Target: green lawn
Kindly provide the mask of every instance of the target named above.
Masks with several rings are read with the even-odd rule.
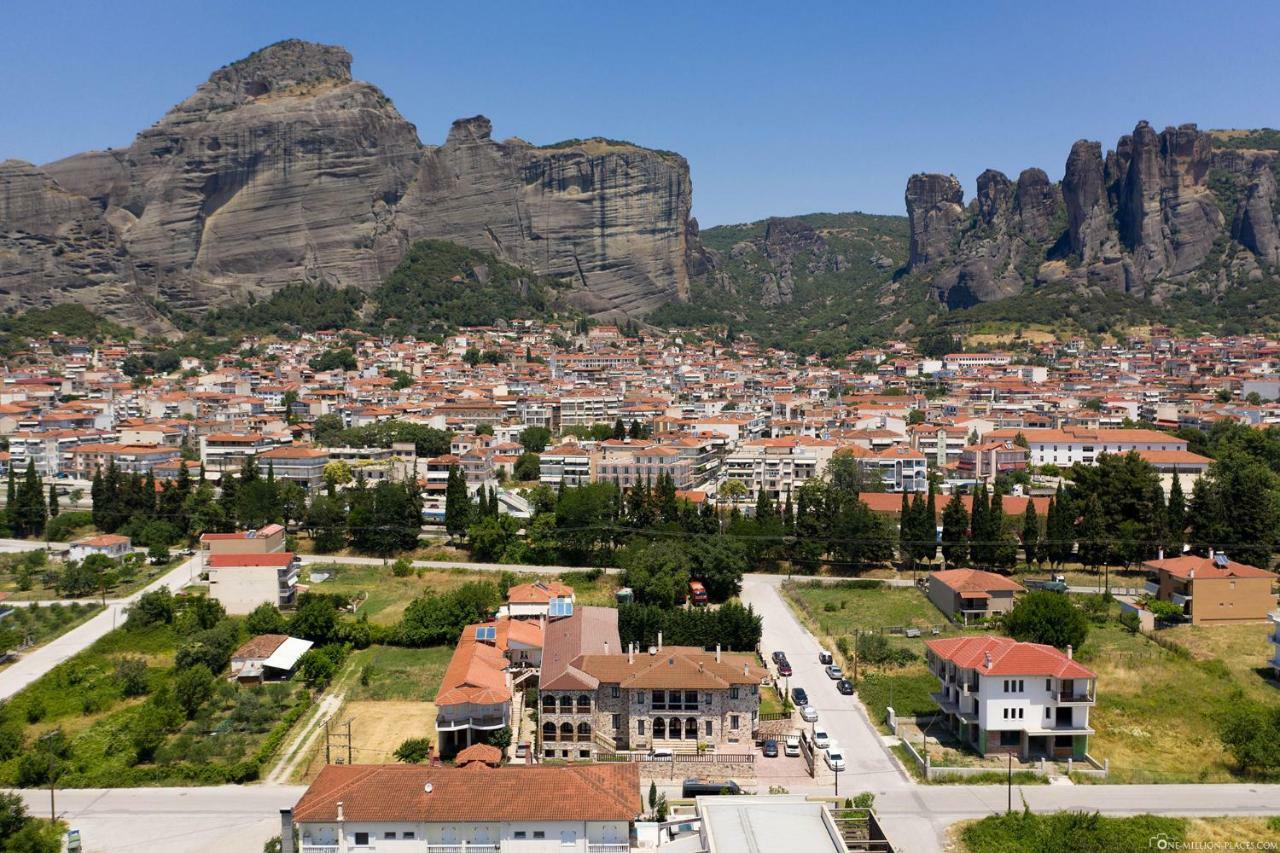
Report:
[[[928,629],[933,626],[943,627],[948,621],[919,590],[912,588],[879,586],[865,587],[848,582],[832,584],[790,582],[784,585],[784,591],[793,602],[818,625],[822,633],[834,636],[853,633],[855,629],[864,631],[895,627]]]
[[[314,592],[342,594],[353,597],[363,592],[368,596],[357,612],[367,616],[371,623],[379,625],[395,625],[411,601],[427,592],[444,593],[470,582],[499,583],[501,576],[498,572],[460,569],[414,569],[413,573],[403,577],[395,577],[390,560],[387,565],[312,564],[304,567],[302,582],[309,583]],[[542,580],[558,580],[574,588],[580,605],[616,606],[614,595],[618,586],[617,576],[585,571],[571,572],[559,577],[516,573],[516,583],[526,583]],[[327,572],[331,576],[320,584],[310,580],[316,572]]]
[[[348,693],[349,701],[377,700],[410,700],[429,701],[434,699],[453,652],[452,648],[447,646],[412,649],[387,646],[373,646],[352,654],[351,665],[357,677]]]
[[[7,592],[12,601],[46,601],[68,597],[56,590],[54,582],[56,574],[62,570],[64,564],[59,560],[42,559],[44,552],[35,551],[22,554],[12,554],[0,555],[0,592]],[[120,576],[117,582],[106,589],[106,598],[120,598],[128,596],[144,587],[186,558],[176,558],[155,567],[147,561]],[[79,598],[87,602],[102,596],[102,590]]]
[[[1187,823],[1186,819],[1143,815],[1122,818],[1083,813],[1065,812],[1042,814],[1015,811],[1011,813],[995,815],[962,825],[956,833],[960,849],[968,853],[1028,853],[1054,849],[1110,851],[1132,851],[1148,849],[1153,838],[1163,836],[1171,842],[1180,843],[1187,839]]]

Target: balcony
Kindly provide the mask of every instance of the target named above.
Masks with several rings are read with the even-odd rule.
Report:
[[[588,853],[630,853],[630,845],[627,843],[597,843],[589,842],[587,846]]]
[[[1171,593],[1170,599],[1174,604],[1185,607],[1186,604],[1192,601],[1192,595],[1185,595],[1177,593]]]
[[[1146,581],[1144,584],[1144,592],[1153,596],[1158,596],[1159,592],[1159,583],[1152,581]]]
[[[467,728],[485,730],[496,730],[507,726],[508,722],[505,716],[497,715],[495,716],[484,716],[462,717],[454,719],[438,717],[436,721],[436,731],[453,731]]]
[[[499,853],[501,847],[496,844],[485,844],[469,842],[460,842],[448,844],[427,844],[425,850],[429,853]]]
[[[301,842],[299,849],[300,853],[339,853],[339,846],[336,844],[308,844],[305,840]]]
[[[1092,704],[1095,700],[1094,696],[1089,692],[1083,693],[1075,691],[1058,691],[1053,695],[1058,704]]]

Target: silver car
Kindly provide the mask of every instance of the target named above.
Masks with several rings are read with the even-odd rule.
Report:
[[[816,709],[809,705],[805,705],[800,708],[800,715],[802,719],[807,722],[816,722],[818,718],[818,713]]]
[[[824,668],[827,675],[831,680],[836,681],[840,680],[843,676],[841,668],[835,664],[831,664]]]

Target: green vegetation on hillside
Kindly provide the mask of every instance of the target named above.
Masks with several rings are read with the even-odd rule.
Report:
[[[691,284],[691,305],[665,306],[649,318],[652,322],[674,326],[729,325],[747,331],[765,344],[828,357],[842,356],[852,349],[881,341],[908,317],[919,323],[938,308],[927,303],[925,288],[910,280],[894,281],[894,275],[907,261],[908,234],[906,217],[851,213],[818,213],[793,218],[815,230],[825,246],[801,246],[790,258],[793,291],[790,303],[772,306],[762,304],[770,288],[769,277],[780,280],[782,263],[771,258],[764,240],[770,220],[704,229],[701,235],[704,245],[718,254],[718,265],[711,282],[695,281]]]
[[[284,334],[322,330],[356,328],[360,323],[358,313],[364,304],[366,295],[354,288],[336,288],[323,283],[317,285],[299,282],[286,285],[261,303],[251,296],[246,304],[211,310],[197,317],[174,312],[171,317],[179,327],[189,331],[197,328],[209,337],[250,333],[265,334]]]
[[[6,353],[14,351],[17,343],[22,340],[46,337],[55,332],[70,337],[78,337],[96,341],[109,338],[126,339],[133,337],[131,331],[96,315],[83,306],[75,303],[64,303],[47,308],[35,308],[19,313],[7,312],[0,315],[0,339],[9,342],[0,346],[0,350]]]

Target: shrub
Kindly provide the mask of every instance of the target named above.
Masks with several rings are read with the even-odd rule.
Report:
[[[246,629],[251,635],[272,634],[277,634],[285,632],[287,625],[287,621],[279,609],[268,602],[264,602],[258,606],[246,617],[245,624]]]
[[[873,792],[862,792],[852,799],[852,807],[863,809],[874,809],[875,795]]]
[[[395,760],[405,763],[412,763],[419,764],[425,762],[431,758],[432,743],[430,739],[426,737],[408,738],[398,746],[394,753]]]
[[[120,685],[122,696],[127,697],[133,697],[146,694],[149,688],[146,663],[144,659],[137,657],[122,657],[117,660],[115,670],[115,680]]]
[[[403,578],[412,575],[414,571],[411,560],[401,557],[394,562],[392,568],[393,575],[398,578]]]
[[[166,586],[162,588],[142,595],[129,610],[125,628],[135,630],[157,624],[172,624],[176,607],[172,594]]]
[[[1068,646],[1081,647],[1088,635],[1089,621],[1084,611],[1074,605],[1067,596],[1047,591],[1033,591],[1022,597],[1004,617],[1003,625],[1008,634],[1016,640],[1052,645],[1063,650]]]

